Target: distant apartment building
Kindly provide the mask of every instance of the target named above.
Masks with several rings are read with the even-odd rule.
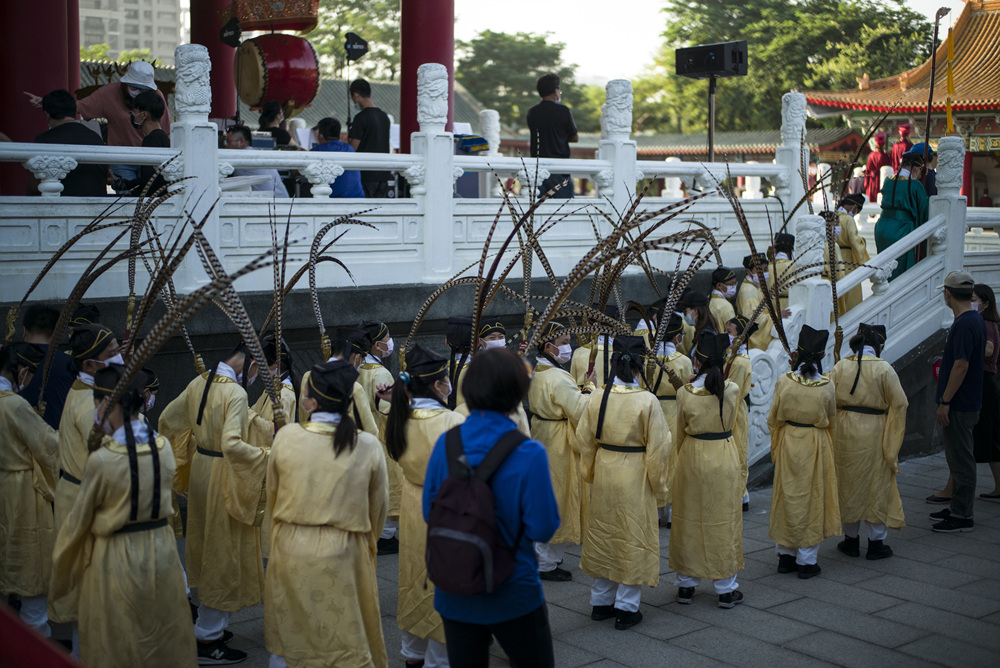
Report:
[[[80,43],[83,48],[107,42],[110,46],[109,56],[114,59],[123,51],[145,48],[150,49],[150,58],[167,65],[173,65],[174,50],[181,42],[184,25],[187,20],[188,0],[79,0],[80,26]]]

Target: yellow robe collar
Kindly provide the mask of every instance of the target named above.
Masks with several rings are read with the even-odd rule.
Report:
[[[814,379],[808,379],[798,375],[793,372],[788,372],[786,375],[799,384],[808,387],[819,387],[828,384],[830,381],[829,377],[825,374],[820,378]]]
[[[236,383],[233,379],[227,377],[219,374],[215,374],[212,382],[227,383]],[[210,371],[206,371],[199,375],[203,378],[208,379]]]
[[[410,419],[427,419],[443,413],[450,412],[450,410],[446,408],[440,408],[436,409],[410,409]]]
[[[361,366],[361,369],[366,369],[368,370],[383,367],[383,365],[379,363],[373,363],[369,362],[365,363]]]
[[[71,389],[80,390],[93,390],[93,385],[84,382],[78,379],[75,379],[71,388]]]
[[[695,387],[690,382],[684,385],[685,389],[696,396],[715,396],[712,392],[707,389],[703,387]]]
[[[301,427],[310,432],[318,434],[324,434],[331,435],[335,433],[338,426],[337,424],[308,421],[300,424]]]
[[[105,435],[102,445],[109,450],[117,454],[128,454],[127,445],[119,442]],[[139,455],[151,453],[148,441],[136,442],[136,451]],[[162,436],[157,435],[156,442],[158,451],[163,450],[166,442]]]
[[[866,355],[861,356],[861,361],[884,361],[882,358]],[[855,354],[847,357],[845,359],[853,361],[857,360],[859,356]]]
[[[0,392],[0,398],[4,398],[8,396],[12,396],[16,394],[15,392],[7,390],[3,390],[1,391]]]
[[[629,394],[638,392],[642,392],[647,391],[642,388],[637,386],[632,386],[618,385],[616,384],[611,386],[611,393],[616,394]]]

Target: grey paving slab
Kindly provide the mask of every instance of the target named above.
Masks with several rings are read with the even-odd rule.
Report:
[[[906,602],[892,608],[876,613],[875,618],[883,618],[921,629],[927,632],[946,636],[978,646],[996,651],[1000,650],[1000,612],[978,619],[912,602]]]
[[[553,648],[555,659],[555,665],[560,666],[573,667],[591,665],[602,660],[602,656],[593,652],[575,645],[568,643],[556,638],[553,641]]]
[[[924,630],[879,617],[857,615],[854,611],[834,604],[807,599],[798,600],[772,607],[768,612],[835,633],[888,648],[892,648],[918,639],[926,634]]]
[[[1000,599],[982,596],[940,587],[933,584],[911,580],[893,575],[886,575],[865,582],[865,587],[873,592],[879,592],[896,598],[924,604],[933,607],[978,618],[1000,610]]]
[[[709,625],[685,614],[684,606],[676,605],[656,608],[643,609],[644,619],[642,623],[630,630],[659,640],[666,640],[702,629]]]
[[[880,574],[889,574],[917,581],[930,583],[949,588],[955,588],[978,580],[983,576],[958,571],[939,563],[933,564],[928,564],[906,558],[900,554],[888,559],[873,561],[869,561],[864,558],[865,548],[863,544],[861,557],[853,560],[857,569],[865,570],[873,575]],[[900,549],[905,552],[905,546]],[[824,575],[826,570],[824,564]]]
[[[731,609],[718,608],[716,595],[701,591],[690,605],[678,606],[674,611],[680,615],[685,615],[698,620],[711,627],[727,629],[776,645],[781,645],[791,640],[811,633],[817,630],[814,626],[794,620],[743,604]]]
[[[597,662],[586,664],[586,668],[619,668],[625,665],[608,659],[602,659]]]
[[[627,631],[617,631],[612,624],[591,622],[590,625],[560,635],[558,640],[575,646],[626,665],[648,667],[661,666],[666,667],[679,665],[690,666],[707,666],[718,665],[718,661],[708,656],[687,650],[653,638],[638,632],[638,625]],[[735,660],[735,655],[730,661]]]
[[[550,627],[552,635],[556,636],[563,632],[577,628],[591,622],[589,616],[581,613],[555,604],[549,603],[547,606],[548,610]]]
[[[867,581],[863,587],[847,585],[824,578],[822,574],[807,580],[800,580],[793,574],[778,574],[759,580],[761,583],[787,590],[800,596],[836,604],[863,613],[873,613],[900,603],[899,598],[869,590],[868,583],[878,578]]]
[[[760,609],[768,609],[774,605],[778,605],[801,598],[800,594],[766,584],[759,580],[751,580],[749,581],[741,581],[741,590],[746,596],[744,606]]]
[[[939,635],[931,635],[909,644],[901,646],[897,651],[905,653],[911,656],[949,666],[959,665],[965,668],[995,668],[998,662],[998,658],[996,652],[973,646],[965,641]]]
[[[1000,580],[987,578],[989,579],[982,579],[956,587],[956,590],[978,596],[996,599],[1000,599]]]
[[[969,538],[973,532],[953,534],[939,534],[928,531],[927,535],[921,537],[911,542],[950,550],[958,554],[965,554],[985,559],[995,559],[1000,550],[994,545]]]
[[[785,647],[839,666],[852,667],[861,665],[886,667],[901,666],[916,668],[927,666],[938,666],[938,663],[929,662],[851,637],[828,631],[820,631],[815,634],[798,639],[787,644]]]
[[[828,662],[815,659],[801,653],[771,644],[728,629],[711,627],[673,639],[667,643],[710,657],[715,661],[733,664],[748,668],[773,668],[777,666],[792,666],[804,668],[812,666],[829,666]]]

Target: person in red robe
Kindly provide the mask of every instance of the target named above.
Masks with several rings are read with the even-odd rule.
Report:
[[[876,202],[881,187],[880,172],[881,168],[892,164],[890,156],[885,152],[886,138],[886,132],[879,132],[874,135],[875,149],[869,153],[865,169],[864,184],[864,192],[869,202]]]
[[[909,138],[911,127],[911,123],[903,123],[898,127],[899,139],[894,145],[891,152],[891,162],[894,172],[898,172],[902,155],[908,151],[913,145]]]

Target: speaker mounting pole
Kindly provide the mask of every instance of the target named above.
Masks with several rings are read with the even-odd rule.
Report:
[[[708,160],[711,164],[715,162],[714,134],[715,134],[715,101],[717,78],[714,74],[709,77],[708,102]]]

